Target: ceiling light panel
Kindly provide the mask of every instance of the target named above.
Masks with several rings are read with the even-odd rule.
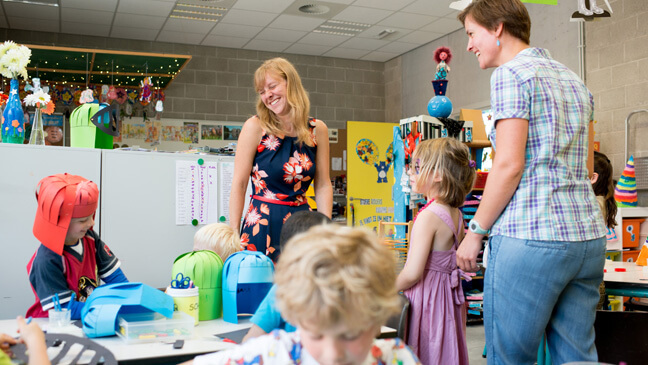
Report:
[[[180,2],[176,3],[169,17],[172,18],[194,21],[209,22],[215,23],[220,21],[223,16],[227,13],[228,8],[216,5],[216,3],[212,1],[204,1],[204,3],[189,2],[181,0]]]
[[[58,7],[58,0],[2,0],[6,3],[19,3],[33,5],[38,5],[54,7]]]

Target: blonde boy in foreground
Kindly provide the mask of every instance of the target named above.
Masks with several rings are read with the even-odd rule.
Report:
[[[277,305],[287,321],[296,324],[298,330],[290,334],[277,329],[267,335],[252,339],[230,350],[197,357],[192,362],[196,364],[323,364],[378,364],[382,363],[421,364],[410,349],[399,339],[378,340],[374,337],[379,333],[381,325],[393,314],[399,311],[401,304],[395,288],[395,262],[388,249],[379,243],[376,236],[364,230],[332,225],[315,227],[290,239],[277,267],[275,279],[277,287]]]

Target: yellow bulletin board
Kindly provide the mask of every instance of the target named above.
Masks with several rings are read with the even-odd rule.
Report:
[[[392,187],[394,183],[393,170],[393,127],[399,124],[393,123],[359,122],[350,121],[347,124],[347,225],[352,226],[362,226],[377,229],[380,221],[393,221],[393,214]]]

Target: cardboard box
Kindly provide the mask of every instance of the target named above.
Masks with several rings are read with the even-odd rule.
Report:
[[[461,109],[459,117],[460,120],[469,121],[473,121],[473,142],[488,142],[489,140],[486,134],[484,125],[482,117],[482,110],[465,109]]]

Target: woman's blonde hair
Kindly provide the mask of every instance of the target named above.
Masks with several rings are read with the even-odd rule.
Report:
[[[213,251],[220,256],[224,263],[231,254],[232,254],[241,250],[241,241],[238,233],[227,224],[219,223],[213,223],[204,226],[197,231],[194,236],[193,251],[204,250],[209,250]]]
[[[476,23],[489,30],[494,31],[501,22],[504,28],[508,33],[524,42],[526,45],[530,44],[531,19],[525,6],[520,0],[474,0],[457,16],[460,22],[465,26],[465,20],[470,15]]]
[[[259,92],[262,90],[265,84],[266,75],[284,79],[286,82],[286,98],[287,103],[290,107],[290,113],[294,123],[294,131],[297,137],[298,142],[312,145],[310,136],[309,123],[310,101],[307,93],[302,84],[301,79],[294,66],[288,60],[278,57],[266,61],[255,71],[254,80],[255,89]],[[279,135],[286,134],[279,119],[275,113],[268,109],[262,100],[260,94],[258,94],[256,108],[257,116],[261,122],[262,127],[268,134]]]
[[[475,168],[471,165],[469,148],[454,138],[438,138],[423,141],[416,147],[413,157],[413,162],[419,165],[417,183],[418,187],[427,189],[424,195],[431,195],[433,188],[435,198],[452,207],[460,207],[463,203],[467,194],[473,187],[475,175]],[[441,182],[432,182],[439,177]]]
[[[386,247],[379,243],[376,235],[364,229],[352,228],[331,224],[313,227],[304,233],[294,236],[288,243],[277,266],[275,278],[277,303],[279,310],[287,321],[301,326],[306,325],[319,329],[329,329],[341,324],[350,329],[363,329],[383,324],[389,317],[400,309],[401,305],[395,286],[395,260]]]

